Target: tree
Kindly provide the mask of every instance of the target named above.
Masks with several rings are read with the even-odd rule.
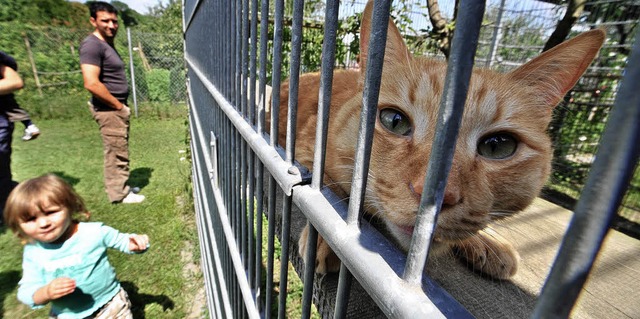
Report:
[[[165,5],[159,3],[149,9],[148,18],[141,26],[150,31],[158,33],[171,34],[182,34],[182,6],[180,1],[176,0],[171,0]]]
[[[429,17],[433,28],[431,32],[431,37],[435,39],[439,50],[448,58],[450,51],[451,43],[455,26],[455,17],[456,19],[459,4],[459,0],[455,0],[454,14],[452,19],[449,23],[441,14],[440,8],[437,0],[427,0],[427,8],[429,13]]]
[[[88,23],[88,11],[79,8],[84,7],[82,4],[63,0],[0,0],[0,22],[7,22],[28,24],[35,25],[81,27],[85,27]]]
[[[128,27],[134,26],[138,25],[141,19],[142,15],[136,11],[132,9],[126,4],[122,2],[118,1],[112,1],[111,4],[118,10],[120,18],[122,19],[124,25]]]
[[[585,18],[586,22],[591,23],[599,23],[612,25],[607,29],[608,37],[618,44],[617,51],[625,55],[629,55],[632,43],[628,43],[629,40],[633,40],[634,36],[637,32],[637,28],[640,18],[640,2],[632,0],[624,1],[587,3],[584,10],[589,13]]]
[[[543,49],[543,52],[548,50],[561,43],[566,39],[570,32],[572,27],[581,16],[585,8],[586,0],[570,0],[567,5],[567,9],[564,16],[558,23],[558,24],[546,43]]]

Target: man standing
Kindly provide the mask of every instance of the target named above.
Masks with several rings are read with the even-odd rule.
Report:
[[[104,149],[104,181],[107,194],[111,203],[140,203],[146,198],[142,195],[133,193],[127,183],[129,176],[129,165],[128,142],[130,110],[126,104],[129,92],[125,71],[125,65],[115,48],[114,41],[118,28],[117,10],[108,3],[99,1],[89,2],[90,18],[90,23],[95,27],[95,31],[84,39],[79,49],[81,69],[83,76],[84,86],[92,95],[90,106],[93,117],[99,125]]]

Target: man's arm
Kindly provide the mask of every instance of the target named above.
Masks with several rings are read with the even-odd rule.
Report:
[[[112,108],[117,110],[121,109],[125,106],[111,94],[103,83],[99,81],[100,67],[95,65],[89,64],[81,64],[81,69],[83,76],[84,83],[84,87],[94,96],[100,99],[104,103],[108,106]]]
[[[18,90],[22,89],[24,85],[22,79],[16,71],[9,67],[4,65],[0,65],[0,73],[2,77],[0,80],[0,95],[6,95]]]

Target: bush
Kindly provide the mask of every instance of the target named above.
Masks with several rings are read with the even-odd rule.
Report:
[[[160,102],[166,102],[170,101],[170,71],[165,69],[153,69],[146,74],[146,79],[148,90],[148,97],[149,101]]]

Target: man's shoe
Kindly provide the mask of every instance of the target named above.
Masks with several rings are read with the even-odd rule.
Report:
[[[133,194],[135,193],[131,192],[120,202],[123,203],[127,204],[132,203],[140,203],[144,201],[146,196],[138,194]]]
[[[27,126],[24,132],[24,134],[22,138],[23,141],[27,141],[32,140],[36,138],[40,135],[40,131],[34,124],[30,124],[32,125]]]

